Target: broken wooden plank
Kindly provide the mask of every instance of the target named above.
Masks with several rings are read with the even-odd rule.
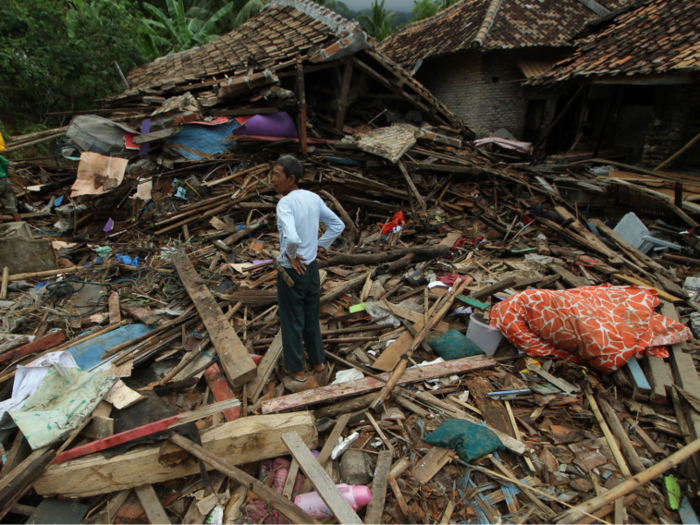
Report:
[[[312,523],[317,524],[316,520],[300,508],[266,485],[261,481],[248,474],[242,470],[235,467],[232,461],[226,461],[220,458],[218,453],[201,446],[178,434],[173,434],[169,439],[174,443],[233,480],[250,489],[264,501],[280,512],[293,523],[298,524]],[[241,418],[235,422],[229,423],[229,425],[247,422],[255,418]],[[238,459],[224,450],[223,454],[234,459]],[[302,446],[315,446],[303,441]],[[236,461],[237,465],[241,463]]]
[[[240,405],[240,401],[233,399],[226,401],[204,406],[197,410],[176,415],[145,425],[121,432],[115,435],[68,450],[60,454],[53,463],[57,464],[97,452],[150,435],[192,422]]]
[[[184,256],[173,263],[207,330],[216,349],[221,366],[234,387],[241,386],[255,377],[257,373],[256,366],[245,347],[234,330],[229,323],[221,309],[211,293],[201,280],[188,257]]]
[[[146,396],[142,395],[130,388],[120,379],[114,385],[107,394],[104,399],[107,402],[112,404],[116,409],[121,410],[129,407],[137,403],[146,399]]]
[[[11,509],[13,506],[41,475],[49,464],[56,456],[56,451],[44,447],[33,452],[12,471],[0,481],[0,519],[4,517]]]
[[[663,405],[667,400],[666,388],[673,388],[673,378],[669,367],[663,359],[655,356],[645,356],[642,360],[643,368],[651,389],[649,397],[650,402],[657,405]]]
[[[135,488],[135,492],[139,500],[145,511],[149,521],[152,524],[171,524],[170,520],[153,488],[152,484],[146,484]]]
[[[629,252],[649,268],[658,271],[665,271],[665,268],[653,259],[636,248],[616,232],[607,226],[605,223],[598,219],[591,219],[590,222],[600,232],[617,244],[621,248]]]
[[[435,446],[429,450],[427,454],[415,465],[412,471],[413,479],[422,485],[428,483],[455,455],[455,451],[449,448],[439,447]]]
[[[337,385],[331,385],[281,397],[266,401],[262,405],[262,414],[268,414],[323,402],[328,402],[381,389],[389,378],[391,373],[385,373],[375,377],[369,377]],[[430,365],[407,369],[399,380],[397,384],[406,384],[476,370],[493,367],[496,363],[493,359],[487,356],[476,356]]]
[[[326,440],[322,449],[317,459],[318,463],[324,468],[328,460],[331,456],[332,451],[337,444],[338,440],[341,436],[350,419],[351,414],[344,414],[339,417],[330,434]],[[299,492],[300,494],[310,492],[312,488],[311,480],[307,478],[304,483]]]
[[[109,320],[110,324],[113,324],[121,322],[121,315],[119,299],[119,293],[115,291],[110,296],[108,301],[109,311]]]
[[[295,432],[288,432],[281,437],[292,456],[296,459],[305,475],[310,479],[317,492],[328,508],[338,520],[341,523],[361,524],[363,523],[349,504],[340,493],[331,479],[315,458],[299,435]]]
[[[48,334],[31,342],[0,355],[0,364],[8,362],[11,363],[34,353],[40,353],[58,346],[65,342],[68,339],[64,330],[59,330]]]
[[[204,375],[206,381],[215,397],[218,402],[224,401],[236,398],[226,379],[224,377],[218,365],[215,363],[205,370]],[[240,418],[241,407],[239,406],[234,408],[222,411],[226,421],[232,421]]]
[[[107,459],[97,454],[51,466],[33,487],[42,495],[60,494],[72,497],[84,497],[137,487],[147,482],[152,484],[192,475],[199,475],[198,464],[185,463],[172,467],[161,465],[158,460],[160,445],[156,444],[130,450],[123,454]],[[292,430],[300,434],[308,447],[313,448],[317,445],[318,436],[312,415],[304,412],[290,414],[279,414],[271,416],[251,416],[224,423],[201,433],[202,446],[212,454],[228,458],[231,463],[241,464],[286,454],[287,449],[281,439],[281,435]]]
[[[619,267],[623,266],[624,262],[616,252],[607,247],[604,243],[582,224],[578,221],[574,215],[569,212],[566,208],[560,207],[555,207],[555,211],[566,221],[571,221],[569,228],[573,230],[586,240],[590,245],[595,247],[598,253],[604,254],[609,263],[615,267]]]
[[[578,277],[571,272],[559,265],[555,264],[552,264],[548,266],[555,272],[569,285],[574,288],[589,286],[590,283],[586,280],[582,278]]]
[[[256,377],[252,379],[247,388],[248,398],[252,403],[256,403],[264,387],[267,383],[278,362],[283,350],[281,329],[277,334],[262,358],[259,365]]]
[[[511,276],[496,283],[490,286],[485,287],[471,293],[470,296],[472,299],[479,300],[485,299],[496,293],[500,292],[509,288],[516,283],[517,279],[515,276]]]
[[[369,525],[381,523],[381,519],[384,511],[384,506],[386,495],[389,473],[392,466],[392,455],[390,451],[383,450],[379,452],[377,460],[373,479],[371,500],[367,507],[365,517],[365,524]]]
[[[572,394],[581,390],[577,385],[574,385],[560,378],[558,378],[547,372],[540,366],[530,364],[526,366],[530,371],[540,376],[564,392],[568,394]]]
[[[177,133],[183,129],[180,127],[173,127],[164,129],[141,135],[135,136],[133,140],[134,144],[138,145],[164,139],[169,137]]]

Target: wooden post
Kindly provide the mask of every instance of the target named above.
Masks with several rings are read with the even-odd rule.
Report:
[[[352,76],[353,65],[351,57],[345,59],[345,67],[342,82],[336,117],[336,129],[342,133],[348,105],[349,103],[349,94]]]
[[[297,97],[299,104],[299,137],[302,154],[306,157],[308,152],[307,141],[307,110],[305,94],[305,85],[303,64],[300,54],[297,57]]]

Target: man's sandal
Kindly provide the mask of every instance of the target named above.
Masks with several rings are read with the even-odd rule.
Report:
[[[306,374],[303,378],[299,378],[294,372],[288,372],[291,377],[296,381],[300,383],[303,383],[307,381],[308,380],[308,376]]]

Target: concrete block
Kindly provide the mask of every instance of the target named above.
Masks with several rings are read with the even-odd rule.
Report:
[[[371,481],[373,476],[373,467],[372,462],[368,454],[358,449],[349,449],[342,457],[340,463],[340,475],[342,483],[350,485],[365,485]]]

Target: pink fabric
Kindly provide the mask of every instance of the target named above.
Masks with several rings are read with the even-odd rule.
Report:
[[[654,308],[660,304],[657,292],[652,289],[629,286],[613,286],[607,284],[600,286],[582,287],[566,291],[534,290],[523,291],[492,307],[490,322],[501,331],[514,346],[532,356],[553,356],[590,366],[603,373],[611,374],[633,357],[647,355],[668,357],[668,352],[664,347],[692,338],[692,333],[685,325],[655,313]]]
[[[265,481],[269,475],[274,476],[271,487],[272,489],[281,494],[282,493],[288,476],[290,465],[290,461],[281,457],[273,459],[268,459],[260,461],[260,480]],[[249,519],[251,523],[260,523],[272,525],[279,525],[285,522],[284,517],[277,511],[268,506],[264,501],[257,499],[246,504],[243,510],[243,516]],[[303,474],[299,473],[293,488],[293,494],[296,494],[301,488],[305,480]]]

